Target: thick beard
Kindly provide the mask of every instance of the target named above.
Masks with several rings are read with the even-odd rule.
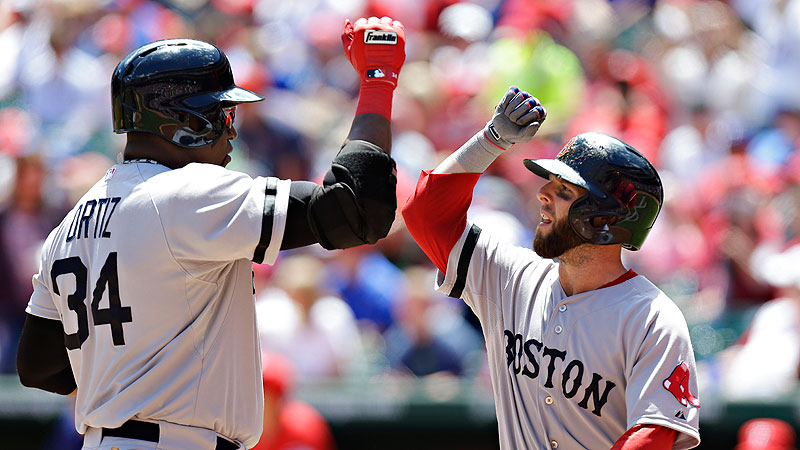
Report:
[[[537,227],[533,242],[533,250],[540,256],[544,258],[551,259],[560,257],[568,251],[585,243],[582,239],[572,228],[569,224],[567,218],[554,221],[551,232],[547,235],[543,235]]]

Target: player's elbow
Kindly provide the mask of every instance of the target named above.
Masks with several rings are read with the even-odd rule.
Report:
[[[40,378],[36,371],[31,368],[31,365],[26,362],[26,358],[19,354],[17,355],[17,373],[21,384],[26,387],[33,388],[38,388],[40,384]]]
[[[395,217],[396,201],[382,201],[370,198],[359,198],[347,184],[337,183],[331,186],[319,187],[315,192],[309,207],[309,216],[311,228],[318,242],[326,249],[343,249],[365,244],[374,244],[380,239],[387,236]]]
[[[402,217],[406,227],[414,239],[418,242],[431,238],[435,240],[438,233],[449,231],[460,226],[462,231],[465,223],[461,223],[466,217],[466,211],[460,216],[455,217],[451,216],[443,205],[431,201],[431,197],[424,191],[416,190],[407,200],[404,204],[401,210]]]
[[[17,351],[17,373],[21,384],[26,387],[35,388],[64,395],[71,393],[77,387],[63,340],[63,327],[59,321],[40,318],[29,314],[26,319],[20,339]]]
[[[28,343],[33,339],[29,338],[31,333],[23,333],[18,346],[16,358],[17,372],[21,384],[26,387],[39,388],[42,383],[44,371],[39,367],[38,360],[33,343]]]
[[[38,367],[38,365],[29,358],[18,354],[17,367],[18,376],[21,384],[26,387],[39,389],[63,395],[69,394],[77,388],[71,368],[68,366],[55,373],[53,373],[44,368]]]
[[[364,244],[373,244],[387,235],[394,221],[397,203],[396,196],[396,177],[395,164],[391,157],[377,147],[364,141],[350,141],[333,161],[332,168],[326,176],[324,185],[316,189],[309,204],[309,219],[312,230],[322,246],[327,249],[339,249],[352,247]]]
[[[415,228],[418,223],[424,222],[423,215],[425,211],[424,208],[417,207],[417,203],[414,194],[406,202],[401,210],[401,214],[405,223],[410,232],[412,228]]]
[[[30,364],[25,363],[25,359],[18,356],[17,367],[17,371],[20,382],[23,386],[31,388],[40,388],[45,384],[42,375],[32,368]]]

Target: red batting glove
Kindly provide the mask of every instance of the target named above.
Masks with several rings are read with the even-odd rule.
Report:
[[[346,19],[342,35],[342,40],[345,53],[359,75],[361,81],[359,98],[356,115],[368,113],[379,114],[391,121],[391,114],[393,91],[396,87],[399,73],[405,58],[405,30],[401,23],[388,17],[371,17],[369,19],[359,18],[354,24]]]
[[[353,66],[359,74],[362,84],[379,83],[388,83],[392,88],[396,87],[399,73],[405,58],[405,33],[404,26],[399,21],[386,17],[370,17],[369,19],[361,18],[356,21],[355,25],[346,19],[342,35],[342,40],[345,53]]]

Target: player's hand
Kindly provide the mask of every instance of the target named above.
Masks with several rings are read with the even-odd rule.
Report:
[[[362,83],[388,83],[392,88],[396,87],[399,73],[405,58],[405,32],[404,27],[399,21],[386,17],[371,17],[367,19],[362,17],[353,24],[346,18],[342,35],[342,40],[345,53],[360,77]]]
[[[485,137],[500,148],[507,149],[514,144],[531,140],[546,117],[546,110],[536,98],[512,85],[498,105],[492,118],[487,124],[484,130]]]

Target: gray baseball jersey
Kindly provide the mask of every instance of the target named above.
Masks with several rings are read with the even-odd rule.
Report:
[[[684,317],[675,304],[646,278],[637,276],[612,286],[570,296],[563,291],[558,276],[558,262],[537,256],[532,250],[504,243],[469,223],[449,255],[446,274],[438,273],[436,290],[451,296],[463,298],[480,320],[486,341],[502,449],[608,450],[626,430],[638,424],[654,424],[678,430],[674,449],[687,449],[699,445],[697,387],[694,357]]]
[[[83,434],[89,428],[115,428],[132,418],[162,421],[213,430],[250,448],[257,443],[262,430],[263,402],[260,355],[256,326],[251,260],[274,263],[283,237],[290,181],[250,176],[214,165],[193,163],[174,171],[157,164],[139,162],[116,165],[88,191],[45,242],[27,313],[63,322],[68,357],[78,386],[76,405],[76,428]]]

